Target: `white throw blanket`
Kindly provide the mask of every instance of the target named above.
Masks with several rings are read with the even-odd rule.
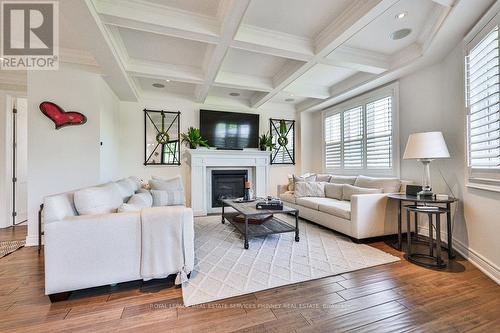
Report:
[[[164,278],[172,274],[178,274],[175,283],[180,284],[187,281],[187,272],[185,266],[185,257],[183,239],[183,215],[185,212],[185,206],[168,206],[166,207],[155,207],[142,209],[141,213],[142,237],[141,262],[141,276],[144,280]]]

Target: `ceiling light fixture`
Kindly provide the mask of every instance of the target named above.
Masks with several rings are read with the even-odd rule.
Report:
[[[167,82],[168,82],[172,81],[169,79],[164,80]]]
[[[296,100],[292,98],[287,98],[286,97],[285,102],[293,102]]]
[[[231,92],[230,94],[229,92],[229,95],[235,97],[240,96],[240,93],[235,92]]]
[[[405,28],[406,29],[401,29],[393,32],[390,37],[394,40],[399,40],[404,38],[408,36],[412,31],[411,29]]]
[[[408,13],[406,11],[402,11],[404,12],[401,12],[395,15],[395,18],[399,20],[400,20],[406,17]]]
[[[152,86],[156,88],[165,88],[165,85],[160,83],[153,83]]]

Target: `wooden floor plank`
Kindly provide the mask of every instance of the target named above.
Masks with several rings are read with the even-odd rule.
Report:
[[[182,305],[182,289],[174,287],[172,278],[145,283],[138,281],[122,284],[115,287],[106,286],[77,292],[67,301],[52,304],[44,292],[44,271],[43,256],[38,256],[37,247],[21,249],[10,255],[0,259],[0,332],[105,332],[118,331],[131,332],[144,331],[149,333],[162,332],[338,332],[346,331],[365,332],[402,332],[406,331],[425,332],[500,332],[500,287],[467,261],[459,259],[454,263],[463,269],[455,273],[430,270],[409,263],[403,259],[399,262],[281,287],[187,308]],[[12,237],[24,238],[22,227],[16,230],[0,231],[0,239]],[[403,254],[378,241],[370,245],[402,258]]]

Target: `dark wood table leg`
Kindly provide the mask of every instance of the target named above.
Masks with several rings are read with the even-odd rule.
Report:
[[[245,216],[245,235],[244,248],[247,249],[249,248],[248,235],[248,218],[249,217]]]
[[[402,249],[402,202],[400,199],[398,202],[398,239],[397,248],[400,252]]]
[[[296,224],[295,233],[295,241],[298,242],[299,242],[300,239],[299,234],[299,226],[298,221],[299,213],[298,210],[295,214],[295,226]]]
[[[412,254],[411,247],[411,229],[410,212],[411,211],[407,210],[407,256],[409,256]]]
[[[441,244],[440,225],[440,214],[436,214],[436,250],[437,264],[438,266],[442,265],[441,252]]]
[[[224,202],[222,202],[222,213],[221,220],[222,224],[225,224],[224,211]]]
[[[453,259],[455,258],[455,254],[453,253],[452,244],[452,227],[451,208],[451,204],[449,203],[448,202],[446,206],[447,210],[447,239],[448,253],[448,257],[449,259]]]

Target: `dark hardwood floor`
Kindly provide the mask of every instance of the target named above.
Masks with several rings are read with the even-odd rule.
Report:
[[[500,332],[500,287],[467,261],[459,259],[457,265],[463,268],[460,272],[442,272],[425,269],[409,263],[403,259],[399,262],[335,276],[273,289],[199,306],[188,308],[183,307],[181,289],[173,287],[172,280],[153,281],[148,283],[134,282],[123,284],[116,287],[103,287],[74,293],[68,301],[51,304],[44,294],[43,252],[39,258],[36,247],[22,249],[0,259],[0,332],[109,332],[113,331],[178,332],[409,332]],[[399,253],[380,241],[369,245],[402,257]],[[12,231],[0,230],[0,239],[12,237]]]

